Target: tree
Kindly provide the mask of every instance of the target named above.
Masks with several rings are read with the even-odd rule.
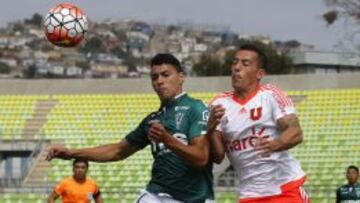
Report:
[[[31,24],[34,25],[38,27],[41,27],[42,21],[43,23],[43,19],[42,15],[41,15],[37,13],[36,13],[31,17],[33,18],[27,19],[26,18],[24,22],[27,24]]]
[[[339,44],[341,48],[350,49],[350,51],[360,51],[360,0],[325,0],[326,5],[331,9],[322,15],[324,20],[329,26],[334,24],[336,22],[343,24],[342,33],[343,34],[342,39]]]
[[[110,53],[114,54],[115,55],[119,58],[124,59],[128,58],[129,53],[124,51],[121,47],[117,46],[115,47],[111,49],[110,48]]]
[[[14,32],[18,32],[23,33],[25,29],[24,25],[20,23],[15,23],[13,26],[12,31]]]
[[[91,66],[87,61],[77,61],[76,60],[75,65],[80,68],[84,71],[88,70],[92,67]]]
[[[0,62],[0,74],[9,74],[11,71],[11,69],[9,65],[3,62]]]
[[[257,41],[239,40],[234,44],[239,47],[244,44],[248,44],[250,43],[255,45],[260,48],[264,52],[267,57],[267,65],[266,70],[267,74],[286,74],[291,72],[292,65],[292,61],[290,57],[275,48],[275,46],[271,44],[267,45]],[[213,55],[207,54],[203,54],[200,59],[200,61],[193,66],[193,70],[197,75],[202,76],[231,75],[231,65],[234,53],[234,50],[230,50],[226,52],[224,59],[220,59]]]
[[[102,40],[98,37],[92,37],[84,46],[83,48],[82,46],[81,52],[86,53],[100,53],[104,51]]]
[[[38,68],[37,67],[35,64],[30,64],[32,65],[27,66],[27,68],[25,68],[23,72],[24,76],[24,78],[35,78],[37,71]]]
[[[324,20],[328,22],[327,23],[331,24],[333,23],[341,17],[350,18],[358,23],[360,22],[360,1],[358,0],[325,0],[326,5],[331,8],[331,10],[323,14]]]
[[[209,55],[210,54],[203,54],[200,59],[199,63],[195,64],[194,63],[193,69],[196,74],[196,75],[203,76],[210,76],[225,75],[229,75],[225,73],[226,68],[224,66],[217,57]]]

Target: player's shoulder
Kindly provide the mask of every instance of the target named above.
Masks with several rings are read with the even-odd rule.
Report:
[[[67,177],[66,177],[59,182],[59,185],[64,185],[65,183],[65,185],[74,183],[73,177],[71,176]]]
[[[97,183],[94,179],[90,177],[86,177],[86,182],[89,184],[93,185],[97,185]]]
[[[201,109],[206,108],[207,105],[201,100],[190,96],[187,96],[185,101],[184,99],[184,106],[181,108],[185,108],[188,107],[194,109],[194,108],[196,109],[200,108]]]
[[[292,103],[290,97],[282,90],[277,86],[269,83],[270,84],[264,84],[260,86],[260,91],[265,95],[269,97],[271,97],[278,101],[286,103]]]
[[[343,184],[345,185],[341,185],[340,188],[339,186],[337,190],[340,191],[344,190],[348,190],[349,186],[348,184]]]
[[[73,182],[74,180],[72,176],[70,176],[65,178],[61,181],[66,182]]]
[[[158,111],[154,111],[149,113],[142,119],[141,123],[145,123],[149,121],[150,120],[154,119],[156,116],[160,114],[160,113],[159,109]]]
[[[279,87],[273,84],[269,83],[265,84],[260,85],[260,90],[263,92],[273,94],[278,94],[280,95],[285,94]]]
[[[223,103],[224,102],[227,100],[232,98],[234,94],[234,92],[232,91],[224,91],[226,92],[222,92],[216,95],[209,103],[210,105]]]

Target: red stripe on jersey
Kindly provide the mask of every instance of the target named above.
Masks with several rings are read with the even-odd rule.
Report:
[[[277,87],[273,85],[269,84],[267,84],[260,87],[264,90],[270,90],[274,95],[276,100],[280,105],[287,106],[293,106],[293,104],[290,98],[281,90]]]
[[[288,100],[286,96],[280,89],[275,86],[271,84],[267,84],[261,87],[265,89],[265,90],[269,90],[273,92],[279,99],[280,102],[285,105],[288,105]]]
[[[210,106],[215,100],[221,98],[230,97],[234,94],[233,93],[232,91],[225,91],[227,92],[223,92],[215,96],[209,103]]]

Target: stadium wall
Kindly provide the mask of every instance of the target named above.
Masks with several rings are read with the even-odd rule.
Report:
[[[130,79],[46,79],[29,80],[19,79],[4,79],[0,80],[0,94],[13,94],[17,95],[36,94],[88,94],[127,93],[151,93],[152,91],[151,83],[149,78],[134,78]],[[343,73],[341,74],[312,74],[286,75],[266,76],[263,81],[265,84],[269,82],[277,85],[285,90],[300,90],[323,89],[360,88],[360,73]],[[218,92],[231,90],[231,80],[229,76],[224,77],[187,77],[185,84],[185,90],[191,92]]]

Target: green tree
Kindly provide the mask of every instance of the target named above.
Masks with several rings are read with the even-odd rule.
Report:
[[[38,27],[41,27],[42,21],[43,23],[43,19],[42,15],[41,15],[37,13],[35,13],[30,19],[26,19],[23,21],[27,24],[31,24],[34,25]]]
[[[103,52],[104,50],[102,40],[98,37],[93,37],[81,48],[81,52],[86,53],[96,53]]]
[[[238,48],[239,47],[244,44],[253,44],[260,48],[265,54],[267,58],[267,65],[266,70],[267,74],[287,74],[291,72],[292,65],[292,60],[287,54],[282,52],[275,47],[272,43],[268,44],[265,44],[259,41],[241,40],[240,39],[237,43]]]
[[[124,59],[128,58],[129,53],[122,50],[121,47],[117,46],[115,47],[110,50],[110,54],[111,53],[122,59]]]
[[[3,74],[9,74],[11,71],[11,69],[9,65],[3,62],[0,62],[0,73]]]
[[[267,57],[267,65],[266,70],[267,74],[286,74],[291,72],[292,65],[292,61],[290,57],[286,54],[281,52],[282,51],[277,50],[275,46],[271,44],[267,45],[262,43],[258,41],[240,40],[235,43],[237,47],[239,47],[244,44],[253,44],[260,48],[264,52]],[[211,55],[207,53],[202,55],[198,63],[194,64],[193,69],[196,75],[201,76],[231,75],[231,65],[235,51],[236,50],[229,50],[223,59],[220,59],[215,56]]]
[[[208,54],[203,54],[200,59],[199,63],[195,64],[194,63],[193,69],[196,74],[196,75],[203,76],[212,76],[223,75],[223,67],[219,59],[215,57]]]
[[[25,31],[25,28],[23,24],[19,23],[15,23],[13,26],[12,30],[14,31],[12,32],[20,32],[21,33]]]
[[[24,74],[24,78],[35,78],[37,71],[37,66],[35,64],[31,64],[33,65],[29,65],[26,69],[25,68],[23,72]]]
[[[76,60],[75,65],[83,70],[83,71],[88,70],[91,68],[90,64],[86,61],[77,61]]]

